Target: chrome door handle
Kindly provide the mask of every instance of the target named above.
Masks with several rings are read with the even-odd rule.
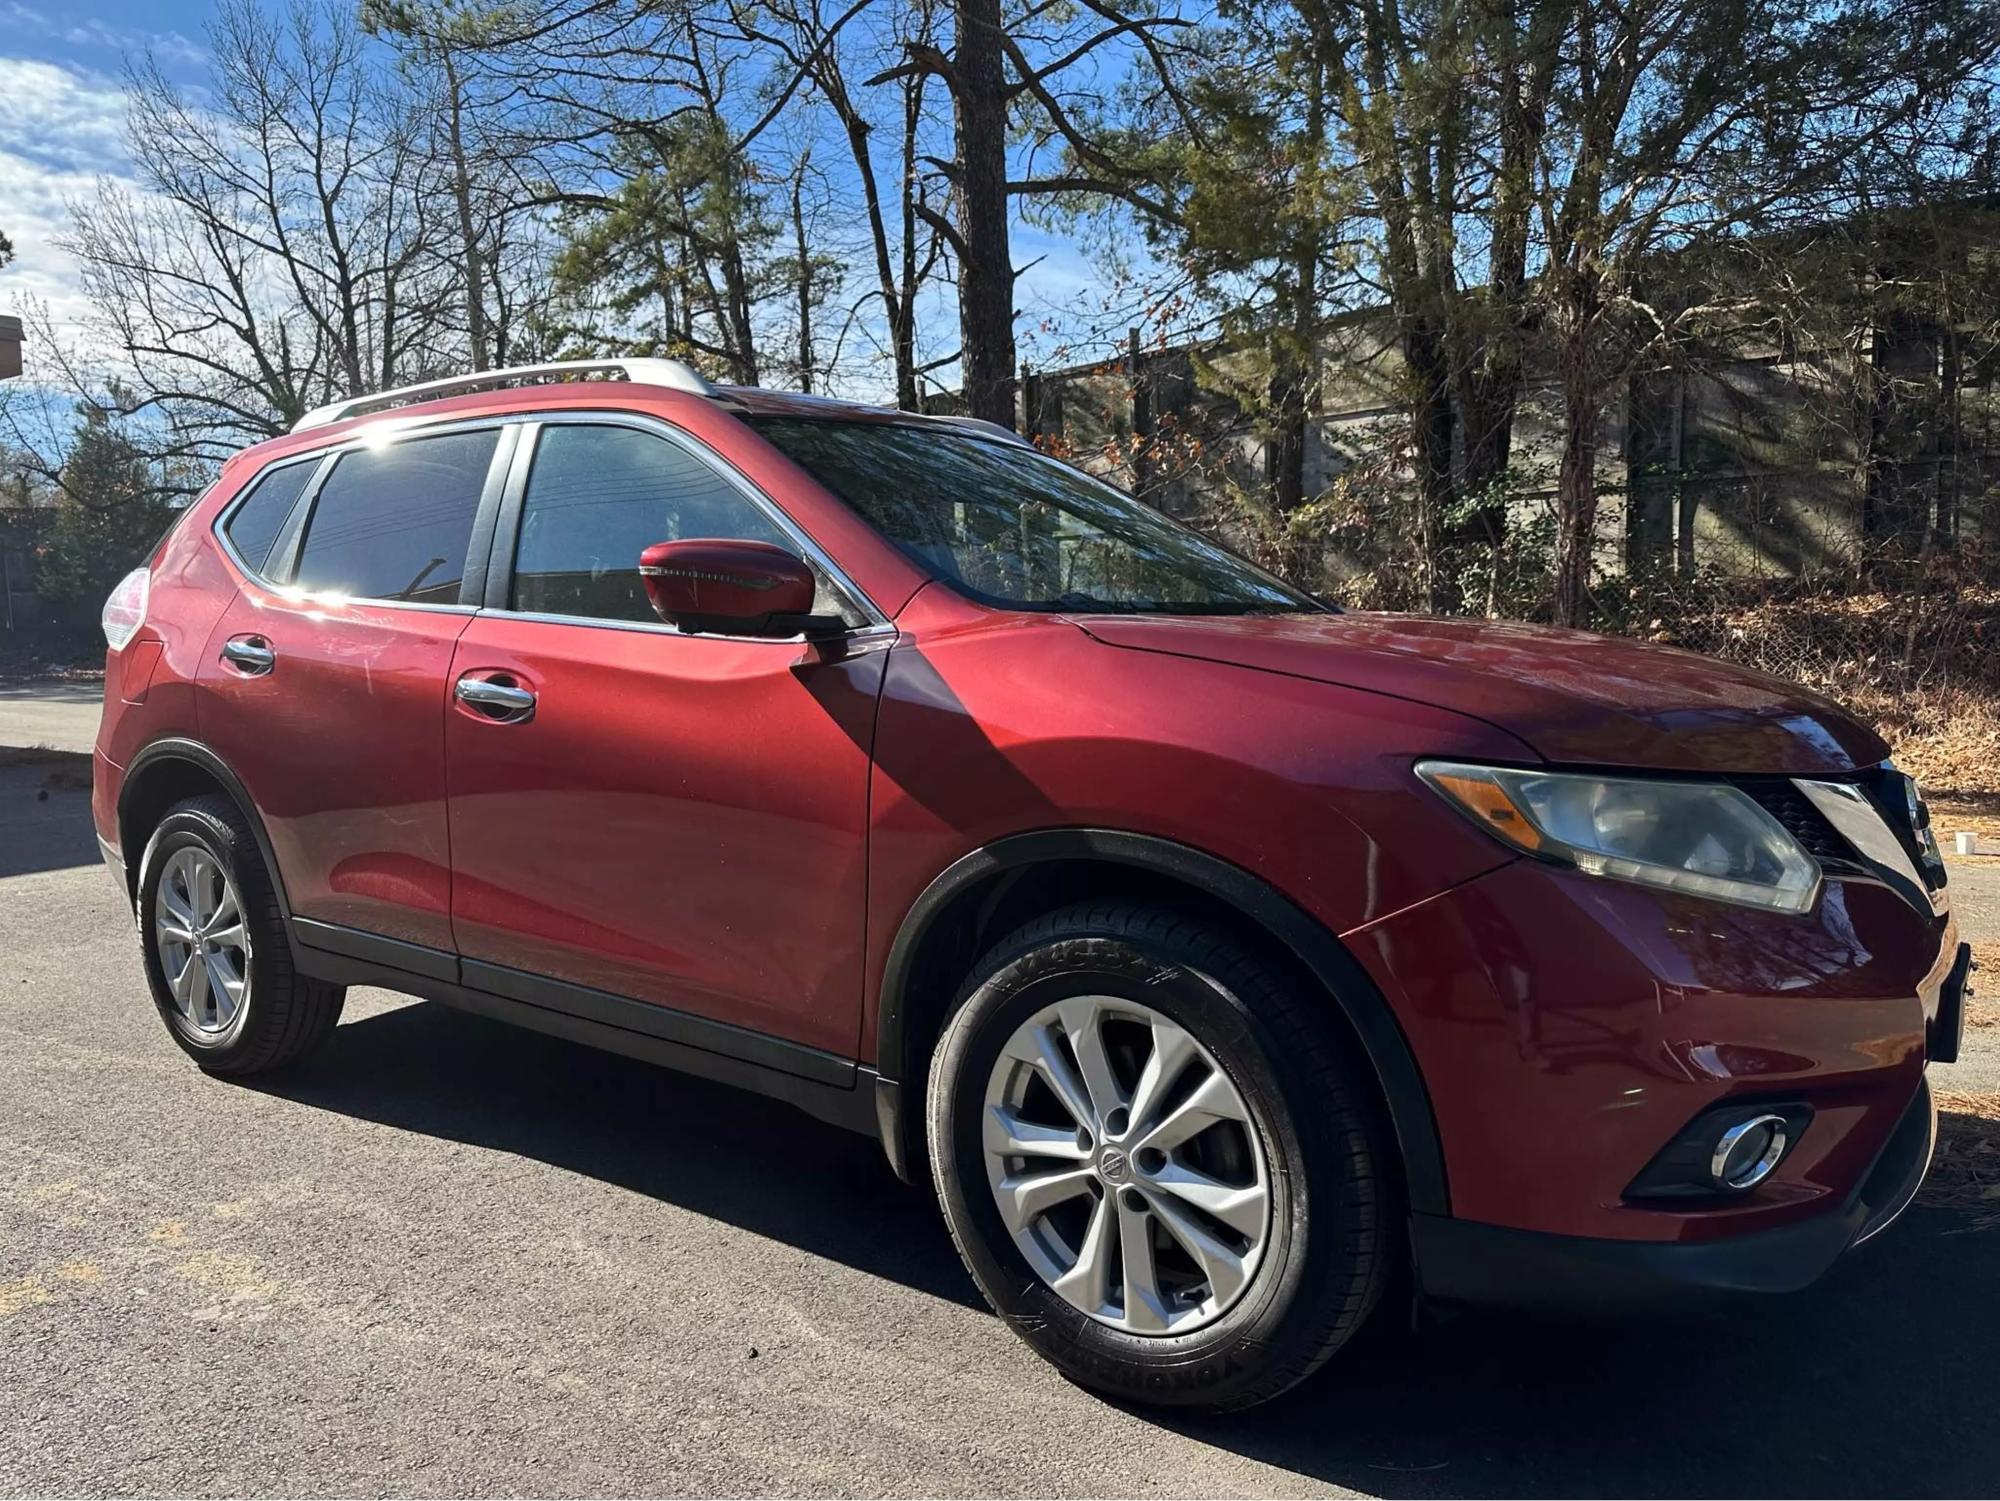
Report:
[[[221,648],[221,658],[248,676],[269,674],[273,669],[276,661],[275,651],[260,638],[230,638]]]
[[[538,698],[532,691],[513,685],[470,676],[457,679],[455,690],[457,700],[479,712],[481,716],[503,723],[520,723],[532,717]]]

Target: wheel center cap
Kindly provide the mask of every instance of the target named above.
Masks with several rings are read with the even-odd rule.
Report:
[[[1106,1147],[1099,1157],[1098,1170],[1104,1180],[1113,1184],[1122,1184],[1130,1178],[1129,1162],[1124,1151],[1116,1147]]]

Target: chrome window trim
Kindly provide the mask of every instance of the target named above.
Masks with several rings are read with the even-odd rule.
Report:
[[[258,469],[231,500],[222,507],[210,524],[210,533],[231,564],[247,579],[271,589],[278,588],[260,570],[251,568],[243,558],[226,531],[228,525],[266,479],[280,469],[310,463],[314,468],[273,538],[272,549],[273,554],[290,526],[293,514],[315,494],[329,451],[322,449],[275,459]]]
[[[643,622],[487,607],[481,613],[510,620],[549,625],[579,626],[662,635],[690,641],[713,641],[796,647],[834,642],[852,646],[857,642],[870,647],[878,641],[886,645],[898,635],[895,625],[887,622],[877,622],[854,628],[839,635],[811,637],[801,634],[779,637],[760,635],[738,635],[715,632],[687,632],[663,622]]]
[[[278,469],[309,461],[316,465],[273,545],[285,540],[304,507],[307,512],[317,504],[318,494],[339,458],[358,449],[378,449],[413,438],[451,435],[459,432],[516,425],[527,419],[525,414],[482,414],[473,417],[439,420],[412,419],[396,423],[382,423],[332,443],[276,457],[259,468],[213,519],[208,530],[233,567],[246,579],[271,592],[295,599],[313,597],[248,566],[227,536],[226,525],[266,476]],[[358,596],[318,596],[324,598],[401,608],[445,612],[476,613],[477,606],[400,601]]]
[[[358,596],[334,595],[298,590],[290,586],[265,585],[271,592],[292,603],[311,605],[316,603],[328,608],[356,606],[438,614],[472,615],[479,613],[478,607],[461,603],[446,604],[415,601],[400,601]]]
[[[674,444],[729,484],[795,544],[805,557],[821,569],[868,621],[833,639],[852,640],[894,630],[887,615],[798,523],[723,454],[689,432],[647,414],[580,409],[524,413],[517,419],[534,424],[516,448],[515,462],[521,466],[522,491],[512,536],[505,540],[505,562],[501,569],[511,599],[521,522],[525,517],[534,458],[542,432],[554,426],[610,426],[642,431]],[[683,632],[665,624],[515,610],[511,605],[487,606],[491,612],[519,619],[607,628],[655,631],[680,637],[799,644],[809,639],[803,636],[780,638]],[[502,550],[500,537],[495,537],[495,559]]]

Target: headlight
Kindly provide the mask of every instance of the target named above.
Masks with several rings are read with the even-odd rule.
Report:
[[[1415,768],[1424,781],[1477,823],[1516,849],[1584,872],[1778,911],[1803,912],[1811,908],[1822,876],[1817,863],[1781,824],[1742,791],[1727,784],[1622,778],[1424,760]]]

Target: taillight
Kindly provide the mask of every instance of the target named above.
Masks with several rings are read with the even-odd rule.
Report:
[[[122,649],[137,631],[144,620],[148,602],[150,576],[148,568],[141,567],[126,575],[114,588],[106,600],[101,617],[102,628],[110,648],[114,650]]]

